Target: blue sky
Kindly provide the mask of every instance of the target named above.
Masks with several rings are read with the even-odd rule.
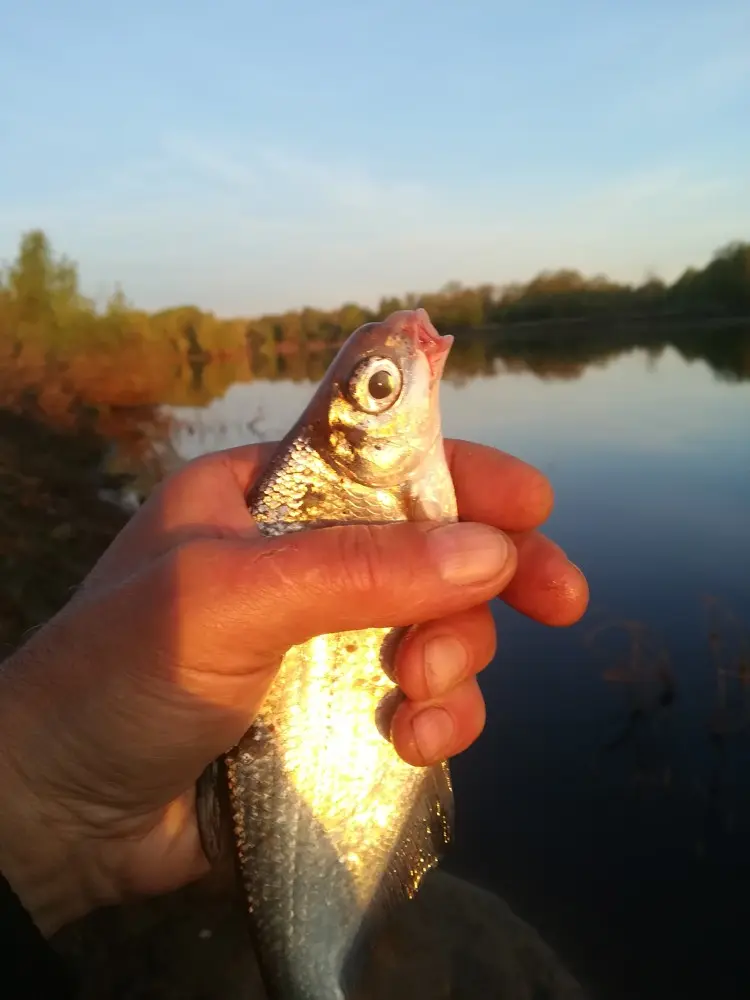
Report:
[[[137,0],[115,5],[96,0],[0,0],[0,258],[12,258],[21,231],[42,226],[58,248],[78,260],[85,292],[102,298],[119,282],[135,304],[151,308],[190,302],[228,316],[354,300],[374,304],[381,294],[436,289],[449,280],[504,283],[559,265],[636,280],[652,269],[670,278],[732,238],[750,238],[750,4],[745,0],[629,0],[530,0],[513,4],[497,0],[216,0]]]

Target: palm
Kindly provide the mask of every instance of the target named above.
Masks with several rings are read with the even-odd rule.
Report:
[[[269,640],[266,618],[273,617],[243,575],[260,540],[246,507],[245,495],[273,446],[264,445],[214,454],[190,464],[162,485],[109,548],[57,625],[62,649],[69,634],[94,636],[71,672],[68,704],[78,704],[67,724],[78,726],[78,745],[101,749],[51,780],[68,791],[68,807],[93,834],[99,865],[130,893],[138,895],[169,891],[206,871],[194,810],[194,783],[205,766],[240,738],[263,699],[289,634],[286,628]],[[513,535],[518,553],[517,568],[501,597],[520,611],[547,624],[568,624],[581,616],[587,602],[587,583],[558,547],[535,530],[551,511],[550,485],[538,471],[499,451],[461,442],[447,442],[461,519],[489,524]],[[455,732],[447,753],[458,753],[480,735],[485,711],[475,675],[494,655],[494,625],[484,599],[476,606],[421,624],[399,667],[399,682],[407,697],[393,736],[397,751],[413,763],[421,763],[405,735],[408,721],[429,698],[420,643],[434,633],[451,634],[468,653],[466,676],[437,700],[456,720]],[[248,553],[228,571],[222,561],[224,548],[237,550],[239,538]],[[258,629],[237,626],[244,620],[258,623]],[[90,711],[92,689],[96,695],[96,711]],[[84,676],[94,662],[97,676]],[[362,595],[362,607],[369,607],[370,595]]]

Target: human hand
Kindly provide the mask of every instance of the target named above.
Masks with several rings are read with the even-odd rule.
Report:
[[[392,739],[397,750],[409,763],[424,764],[460,752],[478,737],[484,723],[484,704],[475,676],[495,655],[495,628],[486,602],[496,595],[526,615],[549,625],[569,625],[582,615],[588,598],[586,581],[558,547],[535,530],[552,510],[552,489],[540,473],[515,458],[482,446],[449,440],[446,445],[463,524],[441,527],[417,524],[333,528],[266,539],[254,527],[243,499],[272,446],[233,449],[196,460],[161,485],[111,545],[71,602],[5,663],[0,678],[0,783],[5,797],[0,827],[0,867],[46,934],[95,907],[135,896],[166,892],[201,875],[207,868],[196,829],[194,783],[206,764],[240,739],[260,705],[286,648],[321,632],[389,625],[416,625],[398,651],[396,674],[406,698],[393,717]]]

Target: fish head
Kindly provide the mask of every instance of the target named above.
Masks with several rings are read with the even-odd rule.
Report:
[[[425,309],[395,311],[386,320],[363,325],[350,336],[337,354],[303,418],[317,451],[325,461],[340,473],[364,485],[376,488],[393,487],[412,474],[440,438],[439,384],[454,337],[438,334]]]

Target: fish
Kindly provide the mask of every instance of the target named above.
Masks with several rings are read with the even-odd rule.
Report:
[[[199,779],[196,803],[201,840],[208,859],[218,866],[230,853],[250,922],[261,974],[270,1000],[345,1000],[358,952],[367,946],[368,932],[391,907],[414,897],[426,873],[437,865],[452,836],[454,805],[448,762],[421,768],[402,761],[389,739],[389,721],[401,695],[393,676],[394,653],[409,628],[401,626],[318,635],[288,650],[259,712],[238,744],[210,765]],[[337,353],[303,413],[281,442],[246,499],[249,511],[264,536],[357,523],[377,524],[408,521],[456,521],[458,505],[442,439],[439,387],[453,337],[439,334],[424,309],[395,311],[383,321],[366,323],[353,332]]]

